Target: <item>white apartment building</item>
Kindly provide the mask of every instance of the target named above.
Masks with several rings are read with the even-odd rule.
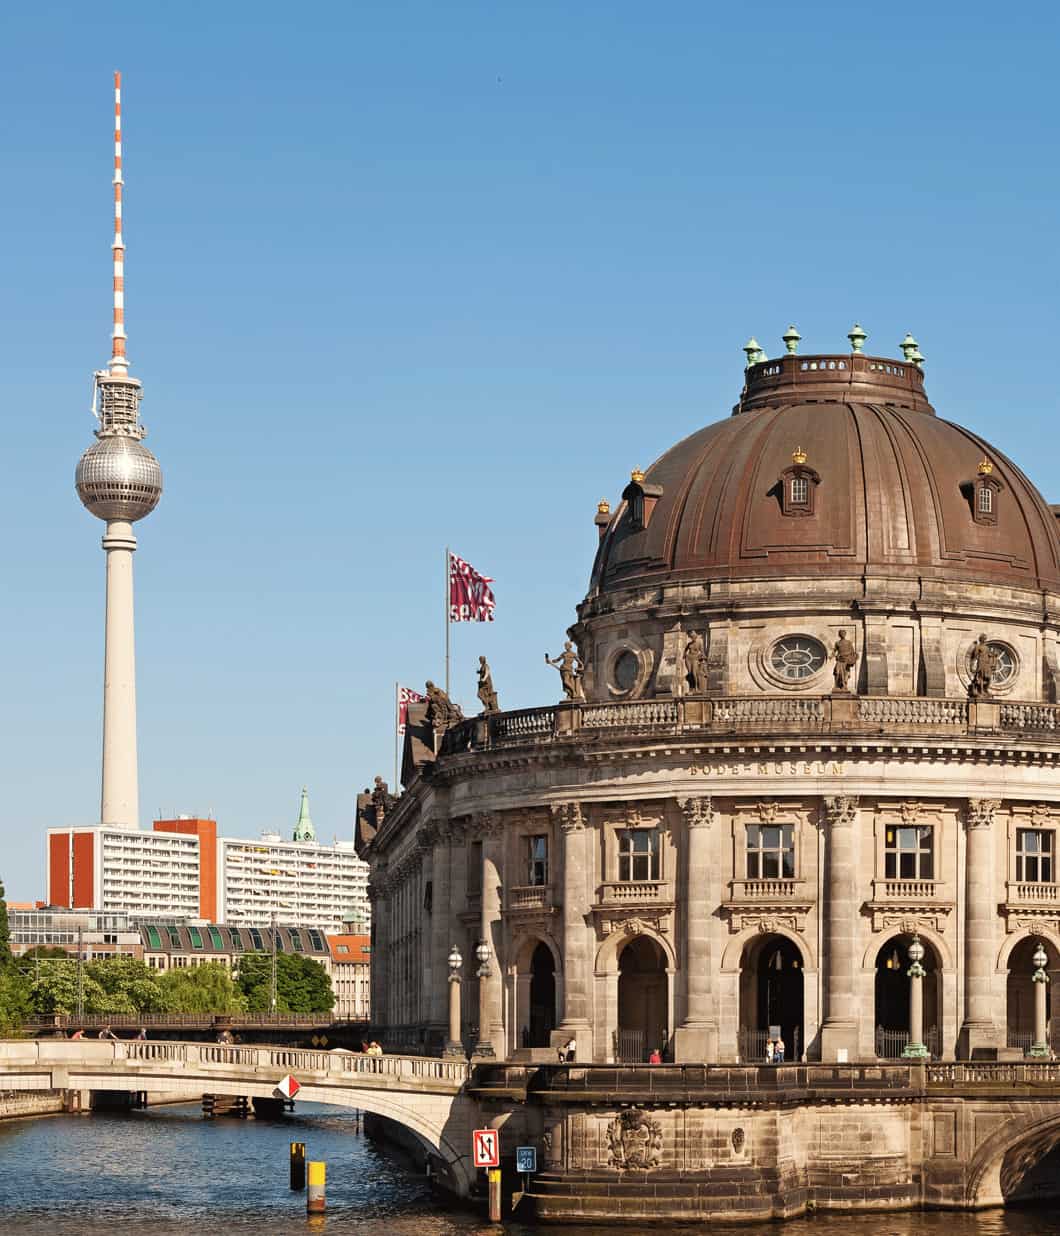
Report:
[[[268,924],[274,916],[278,924],[314,924],[330,932],[340,932],[345,921],[355,920],[367,925],[369,918],[367,865],[357,856],[352,841],[326,845],[313,841],[284,841],[277,833],[263,833],[258,841],[219,839],[221,880],[219,891],[219,920],[231,925]]]
[[[258,841],[217,837],[215,820],[185,816],[153,822],[153,831],[102,825],[86,828],[49,829],[47,851],[49,905],[160,918],[175,917],[238,925],[266,925],[273,920],[282,925],[312,925],[329,932],[342,932],[344,923],[359,923],[358,930],[367,932],[370,920],[367,865],[357,856],[353,842],[319,843],[309,815],[307,792],[303,788],[300,812],[292,840],[285,840],[276,832],[264,832]]]
[[[106,825],[88,828],[52,829],[48,832],[47,861],[48,901],[55,906],[88,909],[117,914],[171,914],[197,916],[200,912],[200,837],[168,831],[150,831]]]

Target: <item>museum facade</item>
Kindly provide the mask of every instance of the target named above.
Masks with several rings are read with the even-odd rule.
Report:
[[[758,1062],[780,1037],[788,1060],[848,1062],[900,1057],[921,1044],[934,1059],[1016,1057],[1037,1045],[1035,974],[1060,972],[1060,889],[1056,870],[1060,801],[1060,543],[1056,514],[1015,464],[971,431],[938,417],[927,399],[915,342],[900,360],[867,355],[857,328],[843,354],[800,356],[792,330],[779,360],[752,351],[733,415],[694,433],[630,479],[614,512],[602,501],[595,516],[600,539],[589,587],[569,634],[577,654],[565,673],[563,702],[458,720],[424,704],[410,710],[400,797],[364,794],[359,803],[359,851],[371,862],[373,1022],[392,1048],[454,1051],[449,990],[457,986],[463,1049],[512,1061],[550,1060],[573,1038],[578,1062],[645,1062],[654,1050],[673,1062]],[[910,979],[910,947],[920,946],[922,978]]]

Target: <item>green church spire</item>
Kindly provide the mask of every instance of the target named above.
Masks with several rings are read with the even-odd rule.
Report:
[[[316,833],[309,812],[307,787],[303,787],[301,793],[301,800],[299,814],[293,836],[293,841],[316,841]]]

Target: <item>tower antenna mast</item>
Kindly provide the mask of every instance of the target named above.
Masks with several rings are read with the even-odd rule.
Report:
[[[113,278],[113,307],[112,352],[109,368],[111,376],[122,377],[127,375],[126,340],[124,321],[124,247],[122,222],[123,192],[121,102],[121,72],[114,71],[114,174],[113,179],[114,201]]]

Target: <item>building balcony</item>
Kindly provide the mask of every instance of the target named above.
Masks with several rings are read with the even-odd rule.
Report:
[[[793,878],[755,878],[729,881],[730,896],[721,906],[721,911],[728,919],[730,932],[735,934],[750,927],[765,931],[773,930],[779,926],[798,932],[805,931],[806,918],[814,903],[807,890],[805,881]]]
[[[1036,930],[1044,926],[1053,926],[1060,915],[1060,886],[1052,882],[1033,882],[1015,881],[1006,883],[1005,900],[1000,907],[1008,932],[1019,930]]]
[[[545,910],[550,912],[553,907],[552,886],[546,883],[545,885],[514,886],[508,889],[506,909],[510,912]]]
[[[600,902],[604,905],[635,905],[650,904],[672,900],[672,890],[670,885],[663,881],[653,880],[651,881],[624,881],[608,882],[600,885],[599,896]]]
[[[865,906],[871,914],[875,931],[897,929],[913,933],[921,926],[940,931],[944,929],[946,920],[954,909],[954,903],[947,895],[947,886],[943,881],[914,879],[873,879],[872,884],[872,898]]]

